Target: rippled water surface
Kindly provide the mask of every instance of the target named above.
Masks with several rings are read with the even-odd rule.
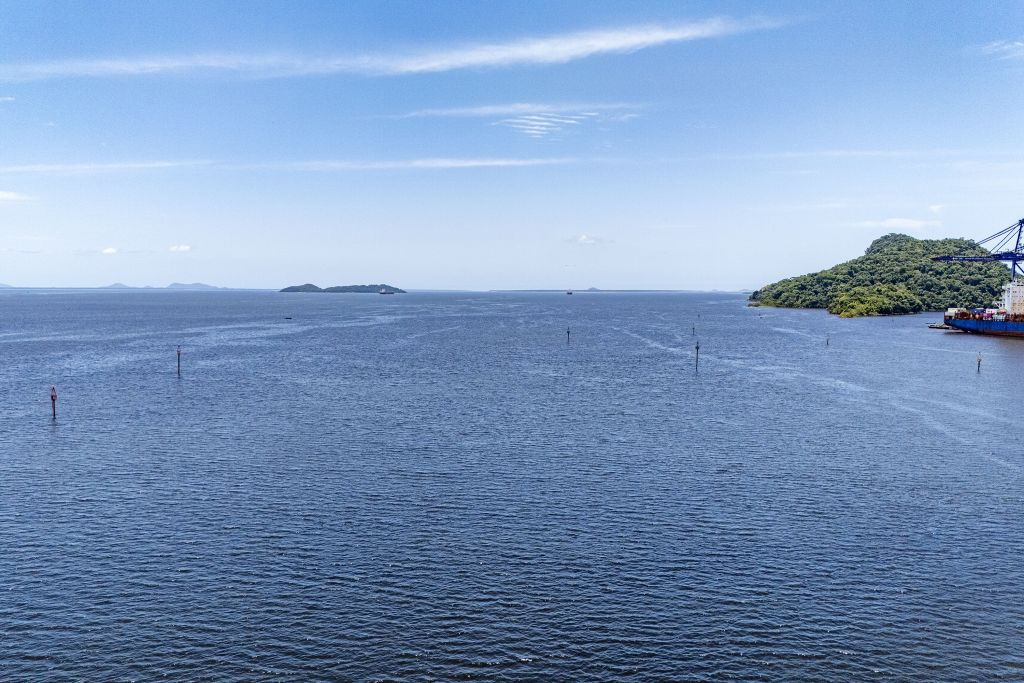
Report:
[[[228,293],[6,291],[0,302],[0,680],[418,681],[437,680],[1024,680],[1024,436],[1020,398],[1024,377],[1024,342],[937,332],[924,327],[936,315],[842,321],[817,311],[747,309],[741,296],[714,294],[414,294],[391,296]],[[50,421],[49,385],[59,387],[58,421]],[[182,378],[175,374],[174,345],[183,346]]]

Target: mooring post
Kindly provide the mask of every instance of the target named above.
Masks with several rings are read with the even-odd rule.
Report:
[[[51,385],[50,397],[51,401],[52,414],[52,418],[55,422],[56,418],[56,409],[57,393],[55,387]]]
[[[566,331],[567,339],[567,344],[571,343],[570,342],[570,336],[571,334],[570,329],[568,326]]]
[[[826,335],[826,346],[828,347],[830,344],[830,339],[829,335]]]
[[[699,356],[700,346],[699,341],[695,346],[695,373],[699,368]]]
[[[977,357],[977,372],[980,373],[980,369],[982,361],[982,356],[981,358],[980,353]]]
[[[177,375],[180,379],[181,373],[181,346],[177,345],[176,351],[177,359]]]
[[[692,336],[695,336],[695,325],[693,325],[692,328],[692,333],[691,331]]]

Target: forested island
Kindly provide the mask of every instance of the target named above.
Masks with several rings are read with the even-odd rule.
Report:
[[[751,305],[805,308],[825,308],[831,313],[845,317],[904,314],[958,307],[988,306],[998,296],[1009,275],[1006,266],[992,262],[935,262],[931,257],[943,255],[986,255],[988,251],[968,239],[921,240],[902,234],[888,234],[873,241],[863,256],[819,272],[786,279],[766,286],[752,293],[748,299]]]
[[[307,283],[306,284],[286,287],[279,291],[284,292],[319,293],[369,293],[392,294],[406,293],[405,290],[386,284],[377,284],[334,286],[325,288],[321,288],[313,284]]]

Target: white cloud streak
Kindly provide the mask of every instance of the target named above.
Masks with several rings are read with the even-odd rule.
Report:
[[[592,112],[639,109],[645,105],[634,103],[508,103],[467,107],[425,109],[388,117],[397,119],[431,117],[470,118],[480,117],[513,116],[533,114],[554,114],[580,112]]]
[[[41,174],[46,175],[123,173],[144,172],[173,169],[205,169],[216,171],[335,172],[409,170],[433,170],[487,168],[508,168],[559,165],[577,163],[581,160],[571,158],[424,158],[376,161],[354,160],[319,160],[238,164],[207,161],[166,161],[87,163],[60,163],[0,166],[0,174]],[[15,193],[8,193],[7,201],[15,201]],[[5,195],[0,192],[0,201],[5,200]],[[17,199],[31,199],[18,194]]]
[[[936,154],[955,154],[957,150],[896,150],[874,149],[831,149],[827,150],[801,150],[754,153],[710,155],[702,158],[720,160],[761,160],[834,158],[838,159],[875,158],[895,158]]]
[[[889,218],[883,220],[863,221],[852,224],[856,227],[871,228],[879,228],[899,230],[922,230],[931,227],[937,227],[942,225],[942,222],[937,220],[923,220],[908,218]]]
[[[157,170],[166,169],[211,166],[211,161],[144,161],[140,162],[82,163],[61,163],[16,165],[0,166],[0,174],[89,174],[114,172]]]
[[[525,115],[495,122],[499,125],[504,125],[528,136],[537,139],[561,132],[570,126],[576,126],[597,116],[596,112],[586,112],[578,114],[561,114],[545,113]]]
[[[15,101],[15,97],[11,96],[0,96],[0,103],[7,102],[11,102]]]
[[[392,119],[428,118],[462,118],[507,117],[493,121],[492,125],[504,126],[532,138],[539,139],[562,131],[571,126],[576,126],[587,121],[598,120],[620,123],[639,116],[635,112],[645,105],[629,103],[509,103],[468,107],[426,109],[385,117]],[[614,115],[607,112],[619,112]]]
[[[12,191],[0,191],[0,203],[10,203],[30,201],[34,199],[33,197]]]
[[[177,245],[171,245],[167,250],[173,253],[186,253],[191,251],[192,247],[186,244],[181,244]]]
[[[239,170],[299,171],[307,172],[415,170],[434,170],[480,168],[526,167],[575,163],[576,159],[566,158],[427,158],[421,159],[381,161],[328,160],[223,166],[228,169]]]
[[[1024,59],[1024,40],[1017,40],[1011,41],[1003,40],[999,40],[988,43],[981,48],[983,53],[997,59],[1006,60],[1019,60]]]
[[[739,19],[716,17],[701,21],[671,25],[643,25],[574,32],[548,36],[522,38],[501,42],[454,46],[404,54],[347,56],[309,56],[282,54],[235,54],[213,53],[196,55],[67,60],[0,65],[0,82],[18,82],[62,78],[185,75],[200,73],[221,73],[260,78],[337,74],[343,73],[380,76],[446,72],[465,69],[565,63],[601,54],[623,54],[663,45],[715,38],[780,27],[782,22],[763,19]]]
[[[107,247],[103,249],[102,248],[101,253],[105,255],[113,255],[118,253],[118,249],[114,247]]]
[[[592,246],[601,244],[605,241],[600,238],[583,233],[570,239],[570,243],[580,246]]]

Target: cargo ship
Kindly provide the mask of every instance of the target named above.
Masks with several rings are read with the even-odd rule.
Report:
[[[974,255],[966,256],[952,255],[933,257],[937,261],[982,262],[1010,262],[1010,282],[1004,286],[1002,299],[991,308],[949,308],[944,315],[943,326],[971,333],[1024,337],[1024,250],[1024,218],[1008,227],[978,242],[979,246],[989,244],[990,253],[986,255]]]
[[[945,313],[943,322],[946,326],[966,332],[995,335],[1024,337],[1024,279],[1018,278],[1004,286],[1003,297],[998,308],[950,308]]]

